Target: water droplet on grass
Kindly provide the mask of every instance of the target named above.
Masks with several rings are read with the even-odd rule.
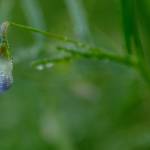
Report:
[[[44,66],[47,68],[51,68],[55,65],[52,63],[48,63]]]
[[[43,65],[40,65],[36,66],[36,69],[40,71],[41,71],[45,68],[44,67]]]

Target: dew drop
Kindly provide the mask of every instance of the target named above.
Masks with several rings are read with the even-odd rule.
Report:
[[[40,65],[36,66],[36,69],[40,71],[41,71],[45,68],[44,67],[43,65]]]
[[[48,63],[44,66],[47,68],[51,68],[55,65],[52,63]]]

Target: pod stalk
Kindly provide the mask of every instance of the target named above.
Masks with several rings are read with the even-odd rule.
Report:
[[[8,28],[10,24],[7,20],[6,22],[2,23],[0,27],[0,57],[2,57],[6,59],[11,59],[9,51],[9,47],[7,38]]]

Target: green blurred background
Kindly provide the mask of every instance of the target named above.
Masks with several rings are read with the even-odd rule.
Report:
[[[48,39],[42,36],[14,27],[10,27],[9,34],[9,42],[14,59],[14,83],[12,88],[5,93],[0,95],[0,150],[150,150],[150,95],[149,90],[140,75],[132,68],[105,60],[101,61],[84,59],[80,59],[69,62],[60,63],[55,65],[51,68],[40,71],[31,66],[31,61],[41,58],[50,57],[55,54],[55,46],[59,46],[60,42]],[[0,21],[2,22],[7,20],[39,28],[54,33],[65,35],[78,40],[90,43],[92,45],[118,53],[123,54],[125,50],[125,45],[123,31],[121,7],[120,0],[0,0]],[[149,47],[150,21],[150,4],[149,0],[139,0],[137,3],[137,15],[139,22],[141,36],[147,58],[150,57]]]

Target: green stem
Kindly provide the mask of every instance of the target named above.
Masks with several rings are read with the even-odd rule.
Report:
[[[70,58],[68,56],[64,58],[60,58],[55,60],[49,59],[44,60],[44,63],[51,62],[53,61],[58,62],[62,60],[70,59],[75,57],[79,57],[95,59],[102,60],[108,60],[119,63],[132,67],[140,72],[140,73],[143,77],[148,83],[150,86],[150,74],[147,70],[146,67],[142,67],[145,65],[140,65],[141,61],[140,60],[138,60],[142,58],[133,59],[133,57],[123,56],[118,55],[105,52],[98,48],[92,48],[92,47],[88,45],[75,40],[71,39],[67,37],[55,34],[40,30],[39,29],[28,26],[23,25],[12,22],[10,22],[10,25],[27,30],[38,33],[53,39],[61,41],[66,42],[73,44],[78,47],[82,48],[85,47],[89,49],[90,50],[85,52],[81,51],[78,51],[73,49],[59,48],[61,50],[66,51],[72,54]],[[43,62],[43,60],[35,62],[35,64],[39,64]]]
[[[80,51],[73,49],[60,48],[58,49],[62,50],[72,53],[72,54],[80,57],[81,55],[81,57],[94,59],[101,60],[107,60],[123,64],[127,66],[131,66],[135,68],[137,68],[137,62],[139,61],[132,59],[128,59],[128,57],[118,55],[106,52],[100,51],[100,49],[95,48],[90,51],[90,50],[85,52],[81,51]]]
[[[68,52],[73,53],[77,56],[81,55],[82,57],[86,57],[87,59],[87,57],[99,59],[106,59],[117,62],[130,66],[130,65],[135,67],[136,65],[137,67],[137,64],[135,60],[129,59],[127,57],[123,57],[118,55],[110,54],[111,53],[102,52],[102,50],[98,48],[92,48],[86,44],[80,42],[72,39],[68,39],[70,38],[64,36],[58,35],[44,31],[40,30],[39,29],[28,26],[23,25],[12,22],[10,22],[10,25],[27,30],[41,34],[50,38],[51,38],[62,41],[67,42],[74,44],[78,46],[83,46],[83,47],[85,46],[89,48],[90,52],[84,52],[68,49],[66,49],[66,51],[68,50]]]
[[[131,60],[128,59],[128,57],[126,57],[118,55],[112,54],[113,53],[103,52],[97,51],[97,49],[92,49],[92,51],[87,51],[85,52],[74,49],[70,49],[62,47],[59,47],[58,50],[64,51],[69,53],[70,54],[72,55],[67,55],[61,58],[48,59],[40,60],[34,62],[34,65],[38,65],[42,64],[59,62],[68,60],[76,58],[87,58],[99,60],[107,60],[122,64],[124,64],[124,65],[132,67],[136,69],[138,68],[138,61],[133,59]]]
[[[132,42],[133,26],[133,17],[132,19],[133,13],[133,0],[121,0],[122,14],[122,19],[123,25],[122,23],[124,34],[125,43],[128,55],[132,55]]]
[[[33,32],[41,34],[50,38],[65,42],[71,43],[76,45],[77,46],[84,47],[89,46],[87,44],[83,43],[80,42],[69,38],[65,36],[55,34],[40,30],[39,29],[24,25],[15,23],[14,22],[10,22],[10,25],[20,28]]]
[[[12,22],[11,21],[10,25],[21,28],[27,30],[34,32],[39,33],[45,36],[58,40],[67,42],[72,43],[78,46],[87,46],[91,52],[84,52],[84,53],[79,51],[68,49],[65,50],[72,53],[73,53],[77,55],[77,54],[82,56],[83,57],[87,57],[101,59],[106,59],[117,62],[122,63],[127,65],[131,65],[136,66],[136,61],[134,60],[129,59],[131,60],[128,59],[128,58],[117,55],[112,54],[104,52],[100,53],[98,51],[102,52],[101,51],[101,49],[97,48],[92,48],[86,44],[80,42],[72,39],[70,39],[67,37],[55,34],[40,30],[39,29],[28,26],[23,25]],[[99,53],[94,53],[97,51]]]

